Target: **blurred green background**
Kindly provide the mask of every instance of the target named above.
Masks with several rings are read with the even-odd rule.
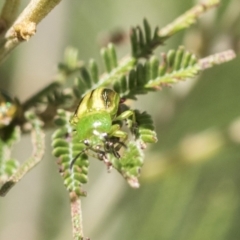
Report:
[[[233,61],[207,70],[196,79],[177,84],[170,89],[140,97],[134,105],[142,111],[146,110],[153,115],[159,139],[158,143],[148,148],[140,181],[141,187],[137,190],[132,190],[117,172],[107,173],[107,169],[99,161],[91,160],[89,182],[85,188],[88,193],[87,198],[83,199],[83,222],[85,235],[98,240],[196,240],[200,239],[223,240],[240,239],[240,92],[240,58],[238,57]],[[0,67],[0,87],[6,90],[23,101],[51,82],[57,70],[57,63],[61,61],[66,46],[73,46],[79,49],[79,57],[86,61],[93,57],[100,61],[99,50],[102,40],[107,33],[119,28],[127,31],[132,25],[141,24],[145,16],[153,26],[164,26],[198,2],[191,0],[120,0],[102,0],[76,0],[74,1],[64,1],[38,26],[37,33],[30,41],[19,46]],[[0,201],[0,240],[62,240],[71,239],[71,222],[68,195],[64,188],[55,163],[56,159],[51,156],[51,130],[47,134],[46,154],[41,163],[35,168]],[[172,37],[159,51],[163,51],[183,45],[189,50],[201,57],[232,48],[239,54],[240,44],[240,0],[222,0],[220,7],[202,16],[198,23],[189,29]],[[31,152],[29,136],[24,136],[14,150],[14,156],[22,161],[28,157]],[[118,49],[119,56],[124,56],[129,50],[129,41]],[[21,3],[21,10],[27,4],[26,0]]]

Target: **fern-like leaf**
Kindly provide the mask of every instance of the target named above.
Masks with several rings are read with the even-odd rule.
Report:
[[[11,129],[11,133],[6,141],[0,139],[0,184],[4,183],[17,169],[19,165],[19,162],[11,157],[11,153],[13,144],[19,141],[20,135],[20,131],[19,127],[14,127],[16,128]]]
[[[64,180],[64,184],[68,191],[76,193],[79,196],[85,196],[86,194],[81,188],[82,184],[86,183],[88,179],[87,175],[88,169],[89,164],[87,155],[83,153],[81,154],[85,144],[79,143],[78,139],[76,135],[76,132],[70,124],[69,121],[72,114],[66,111],[62,110],[58,110],[58,114],[55,120],[55,124],[59,127],[54,133],[52,137],[53,155],[58,158],[57,164],[59,165],[59,170]],[[71,167],[71,164],[75,158],[75,161]]]
[[[155,48],[160,45],[164,43],[165,38],[159,36],[158,32],[159,32],[158,26],[154,29],[154,33],[152,35],[152,31],[151,27],[146,19],[144,19],[143,24],[143,29],[139,26],[132,28],[131,34],[131,38],[132,56],[135,58],[146,58],[150,56]]]
[[[30,111],[25,113],[25,117],[28,123],[31,130],[31,138],[33,146],[33,151],[30,157],[19,167],[13,173],[4,183],[1,187],[0,190],[0,196],[5,196],[10,189],[25,176],[26,173],[28,172],[41,161],[42,158],[44,153],[45,141],[45,136],[42,130],[43,126],[43,124],[38,118],[35,114],[35,113]]]
[[[139,178],[141,168],[143,164],[144,155],[143,154],[143,149],[141,148],[141,144],[137,141],[133,140],[135,141],[130,141],[127,146],[127,147],[119,159],[115,157],[111,154],[109,154],[108,158],[112,164],[113,167],[126,179],[130,186],[134,188],[138,188],[139,187],[138,176]]]
[[[82,62],[79,61],[78,56],[78,50],[72,47],[69,47],[65,50],[63,62],[59,63],[58,67],[59,71],[59,73],[57,77],[58,81],[63,81],[66,80],[62,78],[63,76],[70,75],[73,73],[77,72],[82,66]]]
[[[90,60],[88,68],[85,66],[83,66],[80,70],[80,76],[77,77],[75,81],[75,85],[73,89],[76,97],[79,98],[80,98],[89,90],[93,88],[98,81],[99,79],[99,70],[97,64],[95,60]]]
[[[148,80],[152,78],[149,76],[150,70],[150,62],[147,61],[145,64],[141,63],[138,64],[135,69],[132,69],[128,75],[124,76],[114,83],[113,88],[115,91],[119,93],[122,98],[129,99],[136,99],[136,95],[143,94],[145,94],[150,90],[144,87],[148,82]]]
[[[173,50],[171,50],[165,55],[163,55],[163,59],[161,64],[159,68],[158,69],[158,73],[156,79],[152,78],[145,86],[147,88],[155,88],[161,86],[170,85],[177,82],[191,78],[195,77],[199,72],[200,71],[200,67],[198,63],[197,57],[193,54],[187,51],[185,51],[183,47],[180,47],[177,51]]]
[[[152,119],[150,115],[146,112],[141,112],[137,110],[134,110],[135,115],[137,123],[136,132],[135,130],[136,139],[140,140],[141,145],[144,150],[146,144],[149,143],[156,143],[157,141],[157,135],[154,129],[154,124]]]
[[[120,78],[128,73],[134,66],[136,62],[135,58],[129,57],[125,58],[119,62],[117,56],[115,48],[112,43],[107,46],[101,50],[101,54],[104,64],[106,71],[106,73],[99,77],[99,69],[95,60],[90,60],[90,61],[87,67],[85,66],[80,69],[80,76],[76,78],[74,89],[75,96],[80,99],[86,92],[102,86],[106,86],[111,85]]]
[[[115,82],[113,88],[124,98],[136,99],[136,95],[141,94],[145,94],[149,91],[153,91],[158,89],[163,86],[167,86],[177,82],[191,78],[196,76],[200,70],[200,66],[195,55],[187,51],[186,52],[182,46],[177,50],[170,50],[167,54],[163,54],[162,60],[161,64],[156,57],[152,57],[144,63],[139,63],[135,69],[131,70],[128,76],[125,76]]]
[[[143,165],[144,157],[143,151],[146,147],[146,143],[157,143],[157,138],[152,119],[150,115],[145,112],[141,112],[135,109],[134,112],[136,123],[127,125],[130,129],[132,133],[132,140],[126,143],[126,147],[120,155],[120,158],[116,158],[113,154],[109,153],[108,158],[115,169],[127,180],[131,187],[139,187],[138,179],[142,165]],[[125,111],[129,109],[126,105],[123,105]]]

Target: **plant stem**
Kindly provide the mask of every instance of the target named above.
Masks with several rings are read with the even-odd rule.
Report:
[[[0,62],[2,62],[9,53],[12,50],[17,46],[24,40],[28,40],[35,34],[37,25],[61,0],[31,0],[31,1],[16,20],[12,26],[6,33],[3,40],[0,43]]]
[[[8,181],[3,184],[0,189],[0,196],[5,196],[10,189],[18,182],[23,178],[25,174],[29,171],[42,159],[44,152],[44,147],[45,149],[44,142],[44,138],[45,136],[41,129],[42,127],[42,122],[35,117],[36,116],[29,112],[27,117],[31,123],[33,129],[31,135],[33,146],[33,152],[30,158],[23,163],[20,167],[8,180]]]
[[[199,65],[201,70],[205,70],[205,69],[213,67],[214,65],[218,65],[229,61],[233,60],[236,56],[235,52],[232,50],[229,50],[222,52],[200,59],[198,62]]]
[[[73,239],[76,240],[83,240],[84,238],[82,222],[82,217],[81,202],[80,197],[79,197],[73,192],[71,193],[70,194],[71,208],[72,226]]]
[[[15,19],[16,16],[19,8],[20,2],[20,0],[5,0],[5,2],[1,12],[0,19],[0,35],[4,33],[6,29],[8,29],[11,25]]]
[[[127,56],[125,57],[124,57],[117,67],[113,69],[110,73],[103,74],[100,78],[99,82],[92,87],[92,89],[96,88],[100,86],[106,86],[108,85],[115,80],[119,78],[119,76],[125,75],[127,73],[134,67],[136,63],[136,59],[132,57]]]
[[[212,8],[218,6],[220,0],[208,0],[195,6],[186,12],[171,23],[167,25],[167,26],[161,29],[160,30],[158,34],[161,37],[169,37],[178,32],[189,27],[191,25],[195,23],[197,18],[199,18],[200,15]]]

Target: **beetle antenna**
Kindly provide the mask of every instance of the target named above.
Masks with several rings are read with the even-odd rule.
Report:
[[[81,156],[81,154],[85,151],[82,151],[78,153],[73,159],[74,160],[71,160],[70,166],[70,170],[72,170],[73,166],[77,159],[77,158]]]

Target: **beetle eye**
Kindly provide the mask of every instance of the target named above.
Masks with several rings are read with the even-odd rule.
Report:
[[[89,146],[89,140],[85,140],[83,141],[86,146]]]

